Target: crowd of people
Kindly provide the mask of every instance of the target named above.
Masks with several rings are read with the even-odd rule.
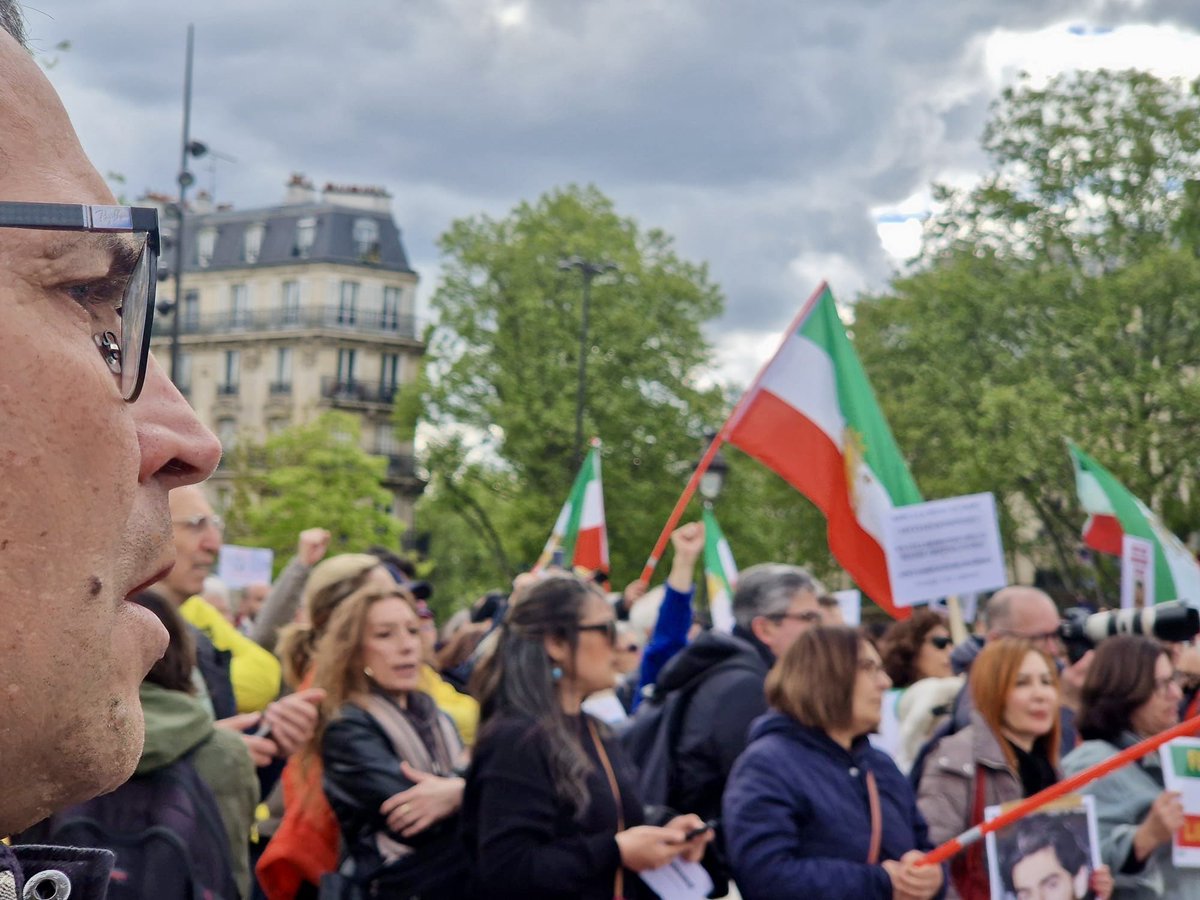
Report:
[[[390,547],[328,557],[329,532],[307,528],[275,583],[230,592],[210,580],[224,530],[203,489],[221,450],[148,352],[160,238],[155,217],[119,205],[82,151],[59,100],[27,50],[16,3],[0,0],[0,303],[9,340],[0,361],[0,455],[8,478],[0,513],[0,596],[7,622],[1,639],[0,898],[126,897],[289,898],[424,897],[630,898],[651,896],[651,871],[703,865],[715,896],[869,898],[1200,898],[1200,870],[1179,865],[1171,850],[1186,814],[1153,754],[1084,786],[1098,820],[1099,860],[1053,821],[1007,841],[998,871],[977,845],[942,866],[923,861],[935,844],[979,825],[989,807],[1028,797],[1173,726],[1197,701],[1195,650],[1130,635],[1109,638],[1077,661],[1066,658],[1054,601],[1033,588],[1007,587],[988,599],[976,633],[955,647],[947,620],[926,610],[877,633],[844,625],[837,605],[804,568],[766,562],[742,572],[732,603],[732,631],[715,631],[695,602],[693,580],[705,537],[698,522],[675,532],[672,567],[661,589],[637,583],[612,596],[593,577],[560,570],[530,572],[437,624],[429,586]]]

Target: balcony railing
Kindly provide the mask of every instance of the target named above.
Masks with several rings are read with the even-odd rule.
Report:
[[[239,395],[240,383],[226,383],[217,385],[217,395],[220,397],[230,397]]]
[[[276,381],[270,383],[269,389],[271,396],[283,396],[292,394],[292,383],[289,381]]]
[[[412,455],[404,454],[389,453],[385,454],[388,460],[387,477],[393,479],[416,478],[416,461]]]
[[[311,329],[318,328],[369,334],[377,334],[416,339],[418,324],[416,316],[385,313],[378,310],[344,310],[335,305],[321,307],[279,307],[259,310],[213,313],[197,316],[185,316],[180,323],[181,335],[195,335]]]
[[[336,403],[343,402],[391,405],[399,387],[393,385],[353,380],[345,380],[327,376],[321,379],[321,396]]]

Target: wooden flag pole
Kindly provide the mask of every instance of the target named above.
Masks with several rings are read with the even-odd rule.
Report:
[[[1151,753],[1166,743],[1178,737],[1194,735],[1200,730],[1200,716],[1196,716],[1126,749],[1018,803],[992,820],[981,823],[930,851],[919,861],[918,865],[932,865],[941,864],[989,834],[1000,830],[1051,802]]]
[[[964,620],[960,599],[956,594],[946,598],[949,631],[956,646],[963,643],[968,639],[969,633]]]

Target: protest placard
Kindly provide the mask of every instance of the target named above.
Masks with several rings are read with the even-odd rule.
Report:
[[[861,624],[861,592],[854,589],[834,591],[831,595],[837,600],[843,620],[846,625],[857,627]]]
[[[1007,581],[994,497],[990,492],[891,508],[885,522],[885,550],[894,603],[898,606],[909,606],[947,596],[991,590],[1003,587]]]
[[[1184,826],[1174,836],[1172,857],[1174,865],[1181,867],[1200,867],[1200,738],[1178,738],[1160,748],[1164,784],[1167,789],[1179,792],[1185,815]]]
[[[224,544],[221,548],[218,560],[217,575],[229,589],[240,589],[255,583],[272,583],[273,551],[269,549],[246,547]]]
[[[1155,600],[1154,561],[1154,544],[1150,541],[1123,533],[1122,538],[1121,573],[1121,607],[1143,609],[1147,603],[1153,604]]]
[[[1062,896],[1081,897],[1095,896],[1088,890],[1091,876],[1101,864],[1097,823],[1093,796],[1072,793],[996,832],[988,834],[986,840],[991,900],[1007,900],[1012,897],[1045,896],[1043,889],[1052,884],[1060,884],[1065,889]],[[986,808],[985,821],[991,821],[1014,804]]]

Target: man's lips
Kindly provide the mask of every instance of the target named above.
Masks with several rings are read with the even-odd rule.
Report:
[[[144,590],[165,579],[174,567],[174,563],[170,563],[161,569],[156,573],[127,593],[125,599],[129,599]]]

